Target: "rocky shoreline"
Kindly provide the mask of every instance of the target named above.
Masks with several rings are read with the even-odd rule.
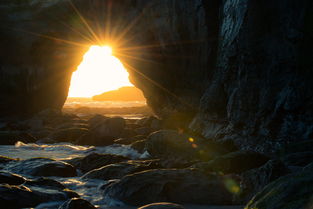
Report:
[[[86,181],[98,180],[104,183],[100,188],[103,198],[109,202],[113,200],[121,205],[126,205],[139,207],[147,204],[159,202],[170,202],[179,204],[210,205],[246,205],[246,209],[285,208],[290,204],[295,204],[299,208],[304,208],[306,197],[313,193],[307,184],[312,182],[311,172],[313,167],[310,163],[313,155],[310,151],[313,143],[308,141],[286,146],[274,156],[267,156],[256,152],[240,150],[230,143],[222,143],[200,137],[181,129],[170,127],[155,117],[148,117],[140,119],[126,119],[119,117],[108,117],[97,115],[84,119],[72,114],[66,114],[53,110],[46,110],[29,119],[16,123],[2,123],[0,134],[2,144],[15,144],[18,140],[25,143],[50,144],[65,142],[69,142],[75,145],[82,145],[105,146],[116,144],[130,147],[141,154],[142,158],[134,159],[119,155],[95,153],[91,153],[85,156],[61,161],[47,158],[14,159],[3,156],[0,159],[0,202],[12,208],[25,208],[34,207],[49,202],[55,202],[59,203],[47,208],[95,208],[88,200],[81,199],[77,193],[71,190],[53,178],[58,177],[77,177]],[[301,198],[291,196],[300,185],[306,188]],[[162,206],[158,205],[150,208],[177,208],[172,206]]]

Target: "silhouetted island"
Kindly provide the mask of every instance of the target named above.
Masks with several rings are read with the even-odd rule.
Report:
[[[122,87],[116,90],[111,91],[103,93],[99,95],[92,97],[93,100],[100,101],[145,101],[145,98],[142,92],[142,91],[135,87],[128,86],[126,87]]]

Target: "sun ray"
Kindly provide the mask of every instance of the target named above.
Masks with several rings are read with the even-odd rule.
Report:
[[[77,42],[67,40],[58,38],[56,37],[46,35],[32,32],[20,29],[11,29],[17,31],[22,32],[36,36],[48,39],[55,41],[57,41],[65,43],[72,45],[83,47],[88,47],[88,45],[79,43]]]
[[[91,43],[95,41],[92,40],[81,32],[76,29],[73,27],[61,21],[58,21],[66,27],[73,31],[75,33],[79,34],[82,38]]]
[[[101,45],[102,43],[98,36],[96,34],[89,25],[85,18],[83,16],[79,11],[75,5],[73,4],[72,0],[69,0],[70,4],[79,17],[80,17],[81,21],[82,21],[89,31],[93,36],[98,44]]]
[[[122,57],[126,57],[132,59],[142,61],[151,63],[158,64],[157,62],[150,60],[138,57],[125,54],[117,52],[113,53],[115,54],[122,58]]]

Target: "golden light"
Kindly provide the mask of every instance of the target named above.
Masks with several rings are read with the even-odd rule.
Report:
[[[84,56],[82,62],[72,76],[71,83],[69,91],[69,97],[91,97],[98,94],[109,91],[117,89],[124,86],[133,86],[130,82],[128,77],[129,75],[120,60],[112,55],[112,48],[108,46],[91,46],[87,52]]]

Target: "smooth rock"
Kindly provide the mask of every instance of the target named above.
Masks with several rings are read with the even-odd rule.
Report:
[[[49,138],[56,141],[61,142],[72,142],[77,140],[85,135],[86,135],[90,134],[89,130],[85,128],[67,128],[69,129],[65,129],[57,130],[50,135]]]
[[[46,158],[33,158],[27,160],[19,161],[9,165],[8,170],[18,174],[22,174],[32,176],[54,176],[67,177],[71,177],[76,176],[76,169],[71,165],[67,163]]]
[[[69,192],[65,190],[47,190],[36,187],[34,187],[31,189],[25,186],[16,186],[4,185],[0,185],[0,201],[1,205],[8,209],[31,208],[35,207],[41,203],[47,202],[60,201],[64,201],[68,199],[73,197],[73,192]]]
[[[3,145],[13,145],[18,141],[24,141],[22,142],[28,143],[35,142],[36,140],[36,138],[25,132],[17,131],[0,131],[0,144]]]
[[[119,137],[120,137],[124,130],[125,126],[125,121],[123,118],[119,117],[115,117],[111,118],[108,118],[103,121],[95,127],[92,130],[95,134],[101,138],[111,138],[115,139]]]
[[[109,165],[96,169],[93,170],[87,173],[82,177],[85,179],[99,179],[104,180],[117,179],[121,178],[126,175],[142,171],[151,169],[160,168],[160,165],[158,164],[159,160],[148,160],[144,161],[130,161],[114,164]]]
[[[84,157],[80,157],[72,159],[65,161],[72,165],[76,168],[80,170],[84,173],[85,173],[94,169],[96,169],[107,165],[129,160],[129,158],[123,156],[108,154],[104,154],[92,153]]]
[[[206,160],[214,158],[214,157],[228,152],[225,148],[212,141],[182,133],[172,130],[160,130],[149,135],[146,141],[146,149],[151,156],[159,158],[160,157],[166,158],[171,157],[176,158],[195,159],[199,159]]]
[[[7,172],[1,171],[0,172],[0,184],[18,185],[23,184],[25,182],[25,178],[22,177],[22,176],[15,174]]]
[[[131,148],[139,152],[139,153],[143,153],[145,151],[146,141],[147,140],[138,140],[140,141],[136,141],[131,144]]]
[[[153,129],[149,127],[140,127],[142,128],[138,128],[134,130],[137,134],[138,135],[143,135],[147,136],[148,135],[152,132],[153,132]]]
[[[241,181],[240,182],[240,195],[237,196],[238,200],[243,204],[247,203],[256,193],[260,191],[267,185],[280,177],[288,174],[291,172],[290,169],[285,166],[281,161],[277,160],[269,160],[267,163],[262,166],[261,167],[252,169],[244,172],[240,174]]]
[[[246,206],[245,209],[282,209],[286,208],[291,209],[306,209],[311,208],[312,204],[313,186],[313,171],[312,167],[307,168],[309,169],[304,169],[303,171],[290,174],[282,177],[276,180],[269,184],[262,190],[254,196]]]
[[[94,116],[88,120],[88,123],[91,128],[94,128],[98,126],[105,121],[108,117],[106,117],[102,115],[97,114],[97,115]]]
[[[137,209],[186,209],[183,206],[178,204],[165,202],[160,202],[158,203],[154,203],[143,206]]]
[[[302,166],[302,167],[307,165],[313,162],[313,152],[300,152],[296,153],[292,153],[287,155],[282,158],[282,160],[286,165],[291,166]]]
[[[238,152],[234,152],[221,156],[217,157],[214,159],[207,162],[203,162],[195,164],[193,167],[205,172],[223,172],[224,174],[235,173],[240,173],[242,172],[250,169],[259,167],[265,164],[269,159],[269,158],[261,154],[255,152],[249,151],[236,151]]]
[[[69,200],[62,204],[58,209],[95,209],[97,208],[92,205],[92,204],[87,201],[83,199],[77,198],[73,198]]]
[[[57,181],[52,179],[46,178],[41,178],[43,177],[33,180],[28,180],[23,184],[26,186],[31,188],[32,187],[38,187],[48,189],[59,190],[63,190],[67,188],[64,185]]]
[[[232,204],[233,194],[227,189],[224,177],[215,174],[205,175],[194,170],[188,169],[179,170],[175,169],[162,169],[160,170],[150,170],[137,173],[123,177],[121,180],[107,186],[104,191],[104,195],[108,198],[112,198],[116,200],[121,201],[127,204],[136,206],[140,205],[166,201],[167,202],[216,205],[223,205]]]

